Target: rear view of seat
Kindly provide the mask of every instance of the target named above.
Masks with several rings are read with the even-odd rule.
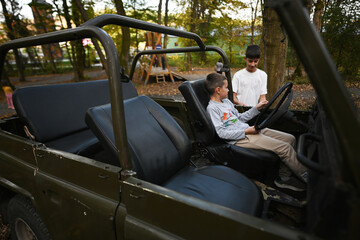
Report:
[[[140,96],[124,101],[126,130],[129,147],[131,154],[133,167],[140,179],[169,188],[175,191],[246,213],[253,215],[260,215],[262,208],[262,197],[255,184],[243,175],[230,168],[223,166],[211,166],[200,168],[196,168],[189,165],[189,161],[191,154],[191,144],[186,134],[171,116],[158,104],[151,99],[145,96]],[[117,160],[117,150],[113,130],[111,108],[110,103],[106,105],[90,108],[86,115],[86,122],[100,141],[113,157],[114,161]]]
[[[109,103],[110,101],[108,80],[93,81],[52,85],[35,86],[20,88],[15,91],[13,97],[14,105],[18,115],[31,134],[35,137],[35,140],[43,143],[48,147],[81,155],[87,156],[99,150],[100,145],[97,139],[88,128],[84,120],[85,114],[88,108]],[[124,94],[124,98],[130,98],[138,95],[136,90],[131,82],[127,83],[123,83]]]

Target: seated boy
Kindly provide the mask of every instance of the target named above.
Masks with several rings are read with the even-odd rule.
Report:
[[[254,107],[245,112],[240,114],[229,99],[227,99],[228,93],[228,82],[225,76],[217,73],[212,73],[207,76],[205,83],[210,95],[210,99],[207,110],[215,127],[218,136],[226,141],[230,144],[235,144],[239,146],[247,148],[260,149],[272,151],[278,154],[283,164],[280,164],[279,176],[275,181],[276,186],[289,189],[296,191],[304,191],[307,180],[307,169],[298,162],[294,148],[295,146],[295,137],[289,134],[267,128],[257,131],[254,126],[250,126],[245,122],[256,116],[259,112],[268,102],[267,100],[261,101]],[[292,172],[303,181],[303,182],[292,176]]]

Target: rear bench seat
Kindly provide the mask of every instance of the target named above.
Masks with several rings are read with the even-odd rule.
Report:
[[[20,88],[15,91],[13,95],[14,106],[19,117],[28,130],[35,138],[35,140],[43,143],[48,147],[68,152],[85,156],[89,156],[101,149],[101,146],[96,138],[86,125],[84,118],[86,111],[91,107],[105,104],[110,102],[108,79],[93,81],[41,86],[35,86]],[[127,83],[122,82],[124,99],[131,98],[137,96],[137,92],[131,81]]]

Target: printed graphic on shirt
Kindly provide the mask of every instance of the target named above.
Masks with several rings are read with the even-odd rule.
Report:
[[[230,121],[233,125],[234,124],[239,120],[236,118],[232,118],[232,119],[230,118],[234,116],[231,114],[231,110],[229,109],[226,110],[229,112],[224,112],[223,114],[222,121],[224,122],[224,126],[227,127],[230,125]]]

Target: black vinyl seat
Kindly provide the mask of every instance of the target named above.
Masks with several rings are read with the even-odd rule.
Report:
[[[140,179],[195,197],[252,215],[260,215],[262,208],[262,195],[254,183],[240,173],[230,168],[221,165],[196,168],[189,165],[189,161],[191,154],[191,144],[186,134],[171,116],[158,104],[151,99],[145,96],[140,96],[124,101],[127,136],[129,147],[131,154],[133,167]],[[86,122],[103,145],[111,154],[114,159],[118,161],[113,130],[111,108],[110,103],[106,105],[90,108],[86,115]]]
[[[35,86],[20,88],[15,91],[13,95],[14,104],[17,114],[29,131],[35,138],[35,140],[43,143],[47,146],[56,149],[85,156],[88,156],[101,149],[101,145],[99,144],[98,140],[87,126],[84,120],[84,116],[88,108],[99,105],[102,105],[110,102],[108,80],[93,81],[73,83],[50,85]],[[128,98],[137,96],[136,90],[131,81],[127,83],[122,83],[124,91],[124,98]]]
[[[216,161],[224,164],[243,173],[247,176],[272,185],[274,179],[278,175],[278,171],[280,160],[276,154],[270,151],[245,148],[230,144],[219,138],[214,127],[210,117],[206,110],[210,97],[205,85],[205,79],[199,79],[201,80],[189,81],[184,82],[178,87],[187,103],[187,106],[195,122],[196,138],[207,149],[211,156]]]

